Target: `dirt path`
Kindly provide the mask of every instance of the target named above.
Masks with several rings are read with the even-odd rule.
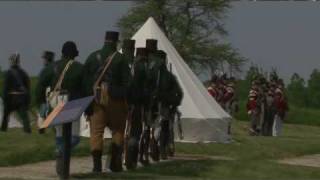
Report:
[[[316,167],[320,168],[320,154],[318,154],[314,155],[302,156],[301,157],[286,159],[278,161],[279,163],[292,165],[303,166],[312,167]]]
[[[57,179],[57,177],[55,173],[55,161],[45,161],[47,162],[43,162],[13,167],[8,167],[0,168],[0,178],[25,179],[35,179],[33,180],[40,179]],[[84,157],[86,158],[76,158],[72,159],[71,164],[71,173],[84,173],[88,172],[89,174],[91,167],[91,163],[89,163],[91,159],[88,157]]]
[[[55,172],[55,161],[47,161],[43,162],[12,167],[0,167],[0,179],[17,179],[40,180],[45,180],[58,179]],[[73,158],[71,161],[71,174],[83,174],[90,173],[92,166],[91,157],[84,157],[80,158]],[[202,160],[206,159],[215,160],[234,160],[228,157],[218,156],[212,156],[194,155],[180,154],[175,157],[167,161],[176,160]]]

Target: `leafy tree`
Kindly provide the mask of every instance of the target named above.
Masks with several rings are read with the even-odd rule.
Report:
[[[320,71],[316,69],[311,73],[310,78],[308,81],[308,97],[309,95],[308,101],[310,105],[310,106],[318,108],[320,107]]]
[[[300,107],[303,107],[307,105],[307,95],[306,91],[305,82],[303,78],[298,75],[300,74],[294,73],[291,78],[290,82],[287,87],[288,96],[291,103]]]
[[[211,73],[211,75],[224,63],[228,63],[230,71],[239,71],[241,66],[246,60],[245,58],[241,57],[237,50],[233,49],[230,44],[223,44],[218,41],[224,38],[227,34],[223,24],[223,19],[226,12],[230,6],[230,0],[146,0],[136,2],[135,6],[129,11],[127,15],[121,18],[118,24],[125,39],[126,38],[131,37],[141,26],[146,20],[150,16],[154,17],[164,32],[168,37],[188,64],[195,69],[195,68],[200,66]]]
[[[314,69],[310,76],[309,80],[308,81],[308,86],[307,90],[308,94],[308,100],[309,106],[314,107],[320,107],[320,91],[319,93],[320,87],[320,83],[319,85],[320,79],[320,73],[318,69]]]

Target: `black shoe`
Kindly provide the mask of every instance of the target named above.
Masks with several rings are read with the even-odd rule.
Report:
[[[56,151],[56,172],[59,177],[62,175],[63,169],[63,156],[61,151],[57,150]]]
[[[133,139],[130,139],[128,145],[126,152],[126,158],[125,162],[126,162],[125,164],[127,169],[129,170],[136,169],[137,165],[137,164],[139,149],[138,143]]]
[[[93,164],[93,168],[92,172],[95,173],[101,173],[102,171],[102,152],[100,151],[94,151],[92,152]]]
[[[114,143],[112,143],[111,148],[111,155],[110,170],[113,172],[119,172],[123,171],[122,165],[122,161],[123,147],[119,145],[117,145]]]

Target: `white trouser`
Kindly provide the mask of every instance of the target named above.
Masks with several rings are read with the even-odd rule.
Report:
[[[80,120],[78,120],[73,122],[72,123],[72,136],[80,136]],[[65,102],[65,104],[68,100],[68,96],[66,95],[60,95],[57,97],[57,101],[56,105],[57,104],[61,102]],[[55,126],[56,132],[56,137],[62,137],[62,125],[57,125],[59,126]]]
[[[274,120],[273,126],[273,130],[272,135],[275,136],[279,136],[281,134],[283,125],[283,121],[279,115],[275,115]]]

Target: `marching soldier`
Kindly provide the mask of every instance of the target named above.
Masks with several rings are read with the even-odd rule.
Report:
[[[211,84],[210,85],[207,89],[207,90],[212,97],[217,101],[218,100],[219,92],[218,87],[217,89],[216,81],[211,81]]]
[[[122,158],[124,139],[125,128],[128,110],[126,99],[129,78],[130,76],[130,71],[128,62],[124,56],[117,51],[117,45],[120,33],[108,31],[106,33],[104,46],[100,49],[90,54],[85,64],[84,81],[84,89],[87,95],[95,94],[95,100],[91,107],[85,112],[90,122],[90,140],[91,152],[93,159],[93,172],[102,172],[103,133],[106,127],[109,127],[112,133],[110,169],[115,172],[122,171]]]
[[[128,117],[126,122],[124,142],[124,149],[125,163],[128,169],[132,168],[129,158],[133,157],[129,154],[133,152],[128,150],[133,150],[131,145],[129,149],[130,142],[130,133],[135,127],[131,126],[133,125],[132,122],[133,117],[132,116],[134,108],[134,106],[130,101],[129,99],[128,99],[130,95],[129,93],[130,89],[130,85],[128,85],[127,98],[127,102],[129,106],[129,112]],[[135,47],[135,40],[128,39],[124,39],[126,40],[123,40],[122,49],[122,53],[124,56],[124,57],[129,65],[130,69],[131,69],[130,78],[129,82],[132,82],[133,71],[134,61],[135,55],[134,57]]]
[[[83,70],[83,65],[75,61],[75,59],[79,53],[77,47],[75,43],[71,41],[68,41],[63,44],[62,51],[62,58],[54,63],[53,68],[54,74],[53,79],[52,90],[48,96],[48,101],[52,109],[60,102],[66,102],[84,97],[80,87],[78,86],[82,84]],[[80,126],[79,122],[72,122],[74,123],[65,124],[60,126],[56,126],[56,147],[57,159],[56,169],[58,174],[62,177],[68,176],[69,172],[70,156],[70,150],[76,146],[80,141],[79,132],[80,134]],[[47,84],[45,83],[40,86],[44,86]],[[50,73],[51,69],[47,71]]]
[[[235,102],[236,104],[235,97],[236,99],[235,95],[234,84],[233,80],[229,80],[231,81],[227,84],[225,92],[223,98],[223,102],[226,112],[230,114],[231,115],[233,115],[234,114],[236,110],[235,105],[236,105]]]
[[[275,112],[273,128],[273,136],[279,136],[282,132],[283,122],[287,112],[289,110],[287,100],[284,94],[284,84],[282,80],[280,79],[278,82],[278,86],[276,90],[275,89],[274,105],[276,109]]]
[[[137,48],[136,56],[135,61],[133,67],[133,77],[130,86],[129,90],[128,101],[131,106],[132,110],[131,117],[131,126],[129,134],[128,146],[127,150],[126,165],[128,169],[136,168],[139,154],[139,144],[141,135],[143,130],[143,126],[145,118],[146,103],[148,99],[147,88],[146,86],[147,80],[148,52],[146,48]],[[142,155],[144,150],[142,147],[141,149]],[[140,156],[143,157],[143,155]]]
[[[157,56],[161,58],[158,76],[159,82],[159,87],[157,96],[157,100],[160,105],[161,110],[160,111],[160,116],[162,116],[160,123],[161,127],[160,136],[160,151],[162,159],[167,159],[168,153],[173,156],[174,146],[174,135],[173,129],[174,119],[177,109],[177,107],[181,104],[183,96],[183,92],[176,78],[173,73],[168,70],[167,66],[166,57],[166,53],[162,51],[158,51]]]
[[[253,82],[252,85],[252,87],[249,93],[247,105],[247,112],[250,118],[251,124],[250,130],[250,134],[255,135],[259,134],[258,133],[259,119],[259,115],[258,98],[258,88],[256,82]]]
[[[31,98],[30,91],[30,81],[29,77],[25,71],[20,67],[20,55],[17,53],[10,56],[9,59],[11,67],[5,74],[4,77],[3,96],[4,110],[1,127],[1,131],[7,131],[9,118],[10,113],[16,111],[23,123],[24,131],[26,133],[31,133],[30,120],[28,115],[28,111],[30,103]]]
[[[160,115],[159,111],[160,111],[157,100],[157,94],[159,87],[159,69],[163,60],[158,53],[158,41],[154,39],[146,39],[146,47],[148,51],[148,69],[147,74],[148,78],[147,87],[148,93],[150,94],[149,99],[147,106],[148,107],[147,111],[147,115],[144,128],[143,139],[144,145],[143,151],[145,154],[145,158],[144,163],[148,164],[149,160],[149,154],[148,152],[150,147],[151,158],[155,161],[159,161],[160,159],[159,141],[158,137],[155,137],[155,130],[160,128],[160,125],[155,122],[159,114]]]
[[[266,93],[266,101],[265,114],[262,131],[262,135],[267,136],[272,136],[272,131],[274,120],[275,111],[274,104],[275,89],[275,85],[271,83],[269,83],[269,87],[267,92]]]
[[[148,39],[146,40],[146,44],[147,58],[144,60],[148,63],[145,63],[146,69],[146,81],[145,96],[146,100],[145,105],[144,112],[146,115],[141,117],[143,117],[143,130],[141,138],[139,157],[139,160],[142,164],[147,165],[149,164],[149,155],[150,141],[154,141],[154,137],[152,133],[151,132],[151,127],[153,124],[153,109],[154,103],[152,95],[155,88],[151,87],[151,86],[154,81],[156,81],[154,78],[154,69],[156,65],[157,61],[156,53],[157,51],[157,40],[153,39]],[[152,155],[157,154],[156,156],[159,155],[159,152],[156,145],[156,148],[150,148],[153,150],[158,151],[156,152],[152,151]],[[152,158],[155,160],[159,160],[159,156],[157,157],[153,156]],[[150,140],[150,136],[152,137]],[[151,144],[155,144],[157,143],[153,143]]]
[[[36,103],[39,108],[39,112],[38,127],[40,127],[49,112],[49,107],[47,101],[47,88],[51,88],[51,87],[53,83],[54,69],[53,67],[55,54],[53,52],[49,51],[45,51],[42,56],[44,65],[43,69],[41,71],[38,76],[38,82],[36,87],[36,91],[35,96],[36,94]],[[39,129],[40,134],[44,133],[44,129]]]

